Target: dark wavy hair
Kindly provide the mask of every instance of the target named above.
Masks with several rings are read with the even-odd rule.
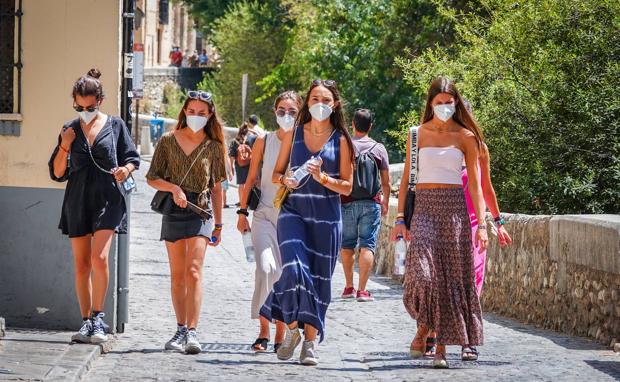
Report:
[[[351,137],[346,124],[343,102],[336,84],[334,80],[314,80],[311,85],[306,95],[305,100],[296,120],[296,125],[304,125],[312,120],[312,117],[309,111],[308,101],[311,93],[316,87],[323,86],[331,92],[335,102],[339,104],[334,108],[332,113],[330,116],[330,122],[334,128],[340,132],[346,139],[350,154],[350,159],[353,164],[355,164],[354,149]]]
[[[76,80],[73,86],[72,91],[72,96],[75,101],[76,96],[78,95],[82,97],[95,96],[97,101],[101,101],[105,96],[101,82],[99,79],[102,73],[96,68],[91,68],[87,74],[82,76]]]
[[[426,104],[421,123],[425,123],[433,119],[434,113],[432,105],[432,101],[438,94],[445,93],[452,95],[456,101],[456,111],[452,118],[456,122],[460,125],[473,133],[477,140],[479,149],[482,149],[484,141],[484,136],[481,129],[471,114],[468,110],[464,99],[459,92],[454,81],[445,77],[439,77],[432,82],[428,90]]]

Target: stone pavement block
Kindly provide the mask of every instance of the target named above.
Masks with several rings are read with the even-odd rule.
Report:
[[[511,381],[612,381],[620,378],[620,360],[614,353],[591,341],[539,329],[494,315],[485,314],[485,346],[479,347],[480,358],[478,362],[460,362],[460,347],[448,347],[448,359],[453,368],[449,370],[435,370],[430,367],[430,360],[411,360],[408,354],[409,345],[415,333],[416,325],[405,310],[402,301],[402,288],[398,283],[384,277],[372,277],[367,286],[376,298],[376,302],[364,303],[343,300],[339,297],[345,285],[341,264],[337,264],[332,289],[333,300],[327,315],[326,339],[318,348],[321,364],[317,367],[304,367],[298,364],[299,348],[291,361],[280,362],[273,353],[255,354],[249,348],[258,334],[258,322],[250,320],[250,303],[253,289],[254,265],[246,263],[240,235],[236,230],[235,209],[224,209],[224,226],[222,246],[208,249],[205,259],[203,288],[204,298],[198,331],[204,350],[200,355],[192,356],[164,351],[164,343],[174,334],[175,322],[170,296],[169,268],[164,244],[158,241],[162,218],[150,211],[149,203],[154,192],[144,183],[143,176],[149,168],[144,163],[137,177],[140,192],[132,199],[133,218],[131,235],[130,318],[126,332],[119,337],[114,349],[98,359],[84,380],[91,381],[162,380],[207,381],[315,381],[320,382],[343,381],[407,381],[414,380],[435,381],[458,380]],[[236,189],[231,189],[228,196],[231,204],[237,201]]]
[[[101,346],[85,344],[70,344],[70,338],[73,332],[64,332],[8,328],[6,337],[0,342],[0,380],[29,380],[62,381],[79,381],[84,377],[93,361],[101,352]]]

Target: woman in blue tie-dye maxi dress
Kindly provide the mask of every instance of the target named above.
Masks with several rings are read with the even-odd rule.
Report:
[[[278,221],[278,238],[283,264],[282,275],[276,283],[261,310],[261,315],[270,320],[275,319],[287,324],[286,338],[277,351],[279,359],[286,360],[292,357],[296,347],[301,341],[300,328],[305,332],[300,357],[301,364],[317,365],[316,337],[324,338],[326,312],[331,300],[331,281],[340,248],[342,228],[340,206],[340,194],[349,194],[352,188],[353,154],[351,139],[346,127],[340,97],[334,80],[315,80],[308,92],[305,103],[298,117],[297,125],[284,141],[273,174],[273,182],[295,187],[282,206]],[[294,171],[312,157],[320,157],[322,165],[309,165],[309,175],[298,183],[286,171],[290,160],[290,169]]]

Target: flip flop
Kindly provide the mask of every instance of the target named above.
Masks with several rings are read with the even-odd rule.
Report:
[[[462,349],[462,360],[465,361],[476,361],[478,358],[478,352],[476,348],[472,346],[463,346]]]
[[[252,349],[256,352],[264,352],[266,351],[268,346],[269,340],[268,338],[258,338],[252,345]]]

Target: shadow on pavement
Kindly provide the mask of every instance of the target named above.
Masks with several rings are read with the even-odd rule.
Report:
[[[546,329],[538,328],[532,325],[522,323],[513,319],[489,313],[483,312],[483,316],[485,320],[491,323],[517,331],[546,339],[566,349],[573,350],[599,350],[603,351],[607,350],[605,347],[593,341],[583,337],[572,336]]]
[[[584,360],[584,362],[593,368],[614,378],[617,380],[620,380],[620,361],[610,361],[588,360]]]

